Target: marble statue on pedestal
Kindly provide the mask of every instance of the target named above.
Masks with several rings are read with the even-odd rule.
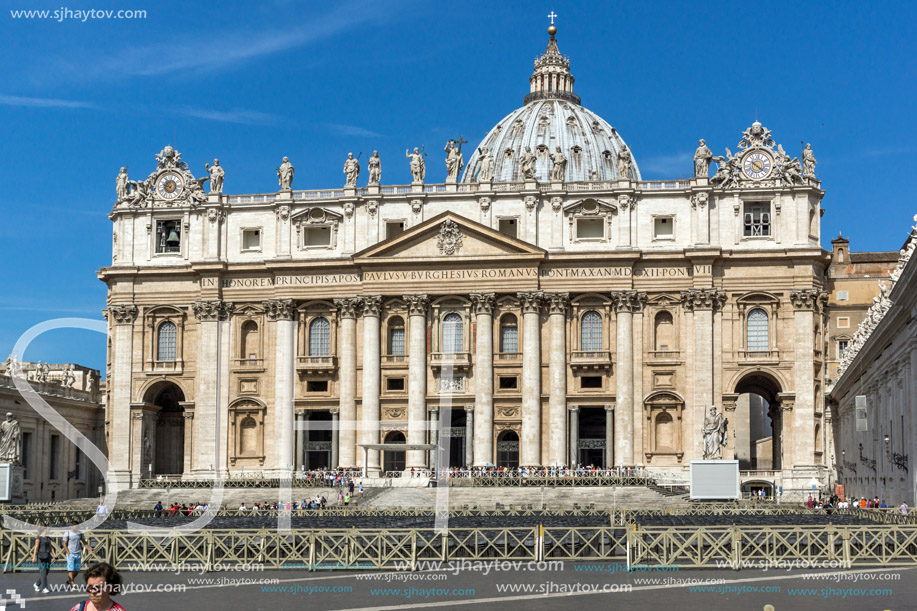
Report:
[[[14,419],[12,413],[8,412],[6,415],[6,420],[0,423],[0,463],[10,463],[14,465],[19,465],[21,460],[21,453],[22,435],[20,425],[18,420]]]
[[[360,171],[360,165],[357,159],[354,158],[352,153],[348,153],[348,156],[343,167],[343,172],[346,178],[345,186],[348,187],[355,188]]]
[[[617,166],[618,178],[621,180],[633,180],[633,158],[628,147],[625,144],[617,156]]]
[[[712,405],[708,414],[705,418],[703,431],[704,439],[704,459],[722,459],[722,448],[727,444],[727,437],[726,433],[727,429],[728,419],[724,418],[722,414],[718,413],[715,405]]]
[[[807,143],[802,153],[803,169],[803,176],[807,178],[815,178],[815,166],[817,165],[817,161],[815,157],[810,143]]]
[[[372,155],[367,162],[369,177],[368,185],[379,185],[381,178],[381,160],[377,150],[374,150]]]
[[[447,178],[451,180],[456,180],[464,165],[463,155],[454,140],[449,140],[443,151],[447,153],[445,162],[447,173]]]
[[[531,148],[527,146],[526,151],[520,158],[520,171],[524,180],[535,180],[536,161],[536,157],[534,153],[532,153]]]
[[[225,173],[224,169],[219,165],[219,159],[214,159],[213,166],[205,163],[205,170],[210,174],[210,193],[215,194],[221,194],[222,190]]]
[[[410,167],[413,183],[423,183],[425,176],[425,163],[423,156],[418,147],[415,147],[412,153],[406,150],[406,156],[410,161]]]
[[[709,172],[709,166],[713,156],[712,151],[707,147],[704,139],[700,139],[698,148],[696,150],[694,157],[695,178],[708,178]]]
[[[116,187],[117,201],[121,201],[127,198],[129,193],[130,183],[128,176],[126,167],[121,167],[118,175],[116,179]]]
[[[288,157],[284,156],[281,165],[277,170],[277,174],[281,191],[288,191],[292,190],[292,184],[294,173],[294,168],[290,162]]]
[[[567,158],[563,153],[560,146],[556,146],[556,152],[551,155],[551,159],[553,164],[551,174],[551,179],[554,181],[563,181],[565,177],[567,164]]]
[[[495,162],[494,157],[490,149],[484,149],[483,147],[478,149],[480,157],[480,166],[478,176],[477,178],[478,182],[488,182],[492,181],[494,174]]]

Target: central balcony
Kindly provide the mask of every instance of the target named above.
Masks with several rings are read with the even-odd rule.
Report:
[[[465,370],[469,368],[471,363],[470,353],[466,352],[448,353],[434,352],[430,354],[430,365],[435,370],[440,370],[451,365],[454,370]]]
[[[569,361],[570,365],[573,370],[595,370],[610,369],[612,365],[612,356],[610,351],[604,350],[598,351],[571,351]]]
[[[320,374],[333,372],[336,368],[336,356],[326,355],[324,356],[298,356],[296,360],[296,365],[297,371],[307,374]]]

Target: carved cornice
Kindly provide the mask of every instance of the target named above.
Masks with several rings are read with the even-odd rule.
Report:
[[[641,312],[647,302],[648,298],[646,292],[630,291],[613,291],[610,295],[615,307],[615,311],[621,313],[636,313]]]
[[[485,293],[471,293],[470,298],[473,304],[475,314],[492,315],[495,301],[495,293],[491,292]]]
[[[230,316],[234,308],[233,302],[227,302],[219,300],[209,300],[207,301],[197,301],[192,303],[192,310],[195,316],[199,321],[206,322],[225,320]]]
[[[138,315],[138,309],[136,305],[132,304],[124,304],[122,305],[112,305],[108,307],[108,313],[112,318],[116,324],[132,324]]]
[[[425,294],[406,294],[402,296],[408,307],[408,312],[410,316],[425,316],[428,302],[428,296]]]
[[[291,321],[295,319],[296,310],[294,300],[290,299],[279,300],[274,299],[261,302],[264,308],[269,320],[276,321]]]
[[[528,292],[520,292],[516,294],[520,302],[523,314],[530,313],[539,313],[543,302],[544,296],[543,291],[532,291]]]
[[[353,296],[338,298],[333,299],[334,304],[337,306],[340,318],[344,319],[349,318],[353,319],[357,317],[357,312],[362,302],[361,298]]]
[[[721,310],[726,300],[726,293],[714,289],[690,289],[686,291],[681,291],[681,301],[684,308],[689,311],[700,310]]]
[[[381,313],[382,295],[369,295],[367,296],[363,296],[363,317],[370,316],[379,317]]]
[[[569,302],[569,293],[564,292],[560,293],[546,293],[545,298],[549,314],[559,314],[566,315]]]

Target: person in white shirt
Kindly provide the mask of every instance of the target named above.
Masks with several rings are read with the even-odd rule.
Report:
[[[906,502],[902,501],[902,502],[899,506],[899,510],[902,515],[908,515],[908,506]]]
[[[106,516],[110,513],[109,508],[105,504],[104,499],[100,499],[99,506],[97,507],[96,514]]]

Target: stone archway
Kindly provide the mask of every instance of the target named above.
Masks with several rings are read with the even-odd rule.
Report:
[[[184,394],[180,387],[173,382],[165,381],[156,384],[147,390],[144,403],[154,406],[156,410],[155,426],[152,431],[148,429],[143,431],[141,440],[143,463],[152,465],[152,475],[180,475],[184,472],[185,458],[185,441]]]
[[[768,471],[782,469],[784,462],[784,425],[781,407],[783,393],[780,382],[772,375],[763,371],[753,371],[739,377],[733,394],[724,396],[723,402],[727,417],[730,419],[735,435],[730,437],[733,448],[732,456],[739,461],[740,470],[753,471]]]

